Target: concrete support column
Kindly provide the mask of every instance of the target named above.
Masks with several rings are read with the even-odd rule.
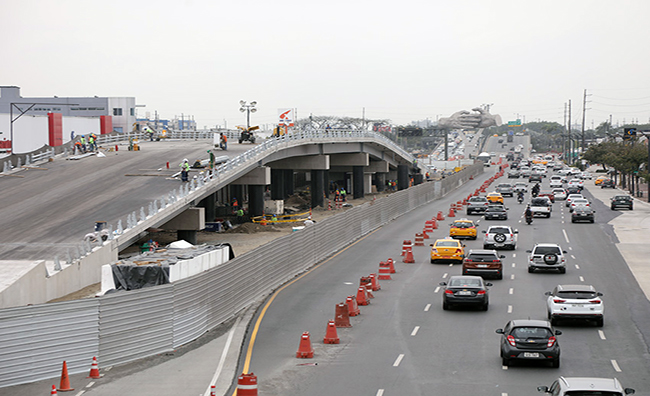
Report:
[[[324,196],[325,198],[329,198],[330,196],[330,188],[329,171],[325,170],[327,171],[324,171]]]
[[[324,183],[325,175],[325,171],[321,170],[311,170],[311,207],[314,208],[318,206],[324,207],[324,191],[325,187]]]
[[[353,199],[364,198],[364,166],[353,166]]]
[[[285,170],[277,169],[271,169],[271,200],[282,200],[286,198],[285,193]]]
[[[424,179],[424,175],[420,174],[415,174],[414,177],[414,185],[418,185],[422,183],[423,183]]]
[[[286,198],[294,194],[294,173],[293,169],[288,169],[290,170],[283,170],[284,174],[284,198]]]
[[[189,243],[194,245],[198,245],[197,238],[197,231],[195,230],[177,230],[177,236],[178,240],[184,240]]]
[[[397,174],[397,183],[398,191],[400,191],[408,188],[409,186],[409,166],[407,165],[398,165]]]
[[[240,206],[242,206],[244,201],[244,186],[242,185],[237,185],[231,184],[230,187],[230,199],[236,198]]]
[[[205,218],[207,222],[213,222],[216,217],[216,207],[215,203],[216,199],[216,193],[214,193],[201,200],[197,206],[205,208]]]
[[[375,185],[377,189],[377,192],[382,192],[385,190],[386,184],[386,173],[376,173],[374,178],[375,180]]]
[[[264,190],[265,186],[261,185],[248,185],[249,198],[249,202],[248,211],[250,217],[261,216],[264,211]]]

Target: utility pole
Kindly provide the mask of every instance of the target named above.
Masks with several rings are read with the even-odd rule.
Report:
[[[567,136],[567,104],[565,101],[564,106],[564,129],[565,127],[564,134],[566,138]],[[568,152],[567,147],[567,143],[566,145],[567,140],[565,139],[563,139],[563,149],[562,151],[566,158],[568,157],[567,152]]]
[[[569,163],[570,165],[573,161],[573,149],[571,145],[571,99],[569,99],[569,121],[568,126],[569,124],[569,128],[567,131],[567,135],[569,138]]]
[[[585,151],[585,137],[584,133],[585,127],[585,122],[586,106],[587,100],[586,102],[587,95],[587,91],[588,90],[584,89],[583,100],[582,122],[581,129],[581,148],[583,155]]]

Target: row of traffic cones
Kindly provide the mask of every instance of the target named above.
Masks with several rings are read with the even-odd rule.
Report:
[[[59,388],[54,385],[52,385],[51,395],[57,395],[57,390],[62,392],[71,391],[75,390],[71,386],[68,374],[67,363],[66,361],[63,361],[62,370]],[[101,378],[96,357],[93,357],[93,359],[89,375],[87,378],[97,379]]]
[[[337,328],[348,328],[352,327],[350,317],[358,316],[361,312],[359,307],[369,305],[374,296],[373,292],[379,291],[381,287],[378,280],[392,280],[391,274],[396,273],[393,259],[389,258],[386,262],[380,262],[379,269],[379,276],[373,273],[366,277],[361,277],[356,296],[348,296],[345,302],[338,303],[335,307],[335,319],[328,321],[325,335],[323,339],[323,344],[337,344],[341,342],[337,332]],[[296,358],[314,358],[314,351],[311,343],[310,332],[307,331],[302,333],[298,350],[296,353]]]

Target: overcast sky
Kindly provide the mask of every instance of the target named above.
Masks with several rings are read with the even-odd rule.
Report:
[[[239,112],[239,100],[257,101],[259,110],[252,117],[252,125],[277,123],[278,108],[296,108],[298,119],[310,114],[361,117],[372,119],[389,119],[396,124],[448,115],[456,111],[487,104],[506,121],[525,116],[527,121],[539,119],[563,123],[565,101],[572,100],[574,120],[581,117],[583,89],[588,91],[587,127],[613,117],[614,123],[638,119],[642,123],[650,120],[650,49],[650,0],[534,0],[326,1],[290,0],[258,1],[158,0],[154,1],[0,0],[0,85],[19,85],[23,97],[80,96],[135,96],[140,117],[157,110],[161,118],[192,114],[200,127],[245,124],[245,115]]]

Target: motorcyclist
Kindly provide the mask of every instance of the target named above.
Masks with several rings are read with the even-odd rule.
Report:
[[[524,215],[527,223],[529,223],[532,221],[533,213],[530,207],[530,205],[527,205]]]
[[[540,191],[540,187],[539,183],[537,183],[533,186],[532,191],[532,195],[536,198]]]
[[[518,191],[518,195],[517,199],[519,203],[522,203],[524,199],[524,192],[521,190]]]

